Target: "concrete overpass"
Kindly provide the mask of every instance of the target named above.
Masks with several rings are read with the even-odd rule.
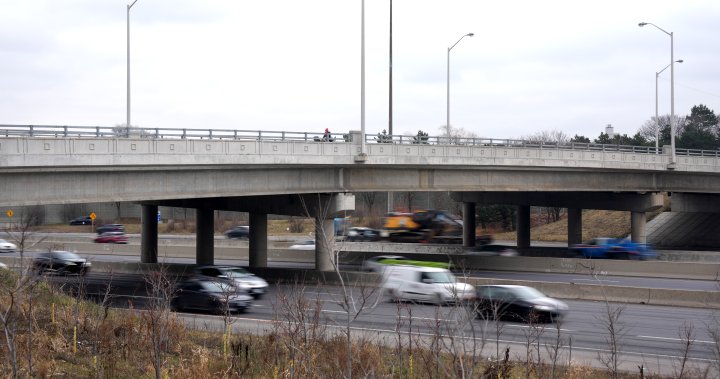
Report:
[[[682,206],[688,210],[706,209],[708,201],[717,207],[720,188],[720,157],[716,151],[677,150],[677,162],[670,162],[669,150],[618,145],[531,143],[527,141],[430,137],[421,139],[404,136],[380,139],[354,131],[331,143],[316,141],[312,133],[193,130],[131,130],[124,134],[112,128],[0,126],[0,206],[126,201],[143,203],[143,262],[157,261],[157,226],[154,222],[158,205],[197,208],[197,263],[212,263],[212,210],[250,211],[251,237],[250,266],[265,267],[266,215],[276,213],[316,217],[317,267],[323,270],[331,268],[331,217],[352,208],[352,193],[362,191],[452,191],[456,200],[465,202],[466,245],[474,243],[474,204],[486,202],[518,205],[518,247],[529,245],[529,205],[561,206],[570,208],[569,242],[577,242],[581,226],[581,208],[619,209],[633,212],[633,239],[644,241],[645,212],[661,206],[660,193],[682,193]]]

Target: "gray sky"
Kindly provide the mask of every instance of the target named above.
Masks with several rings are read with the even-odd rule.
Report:
[[[437,136],[446,119],[447,49],[463,35],[473,31],[474,37],[466,37],[451,50],[451,125],[483,137],[516,138],[551,129],[596,138],[608,123],[618,132],[631,135],[655,113],[655,73],[670,63],[670,36],[651,26],[638,27],[639,21],[651,22],[674,34],[675,58],[686,62],[675,65],[675,113],[686,116],[693,105],[704,104],[718,113],[720,105],[720,1],[650,1],[565,1],[393,0],[393,134],[416,134],[419,129]],[[326,128],[337,133],[360,129],[360,0],[255,1],[207,0],[138,0],[131,10],[131,124],[142,127],[298,131],[321,132]],[[126,5],[132,1],[100,0],[3,0],[0,16],[0,124],[90,125],[112,126],[126,123]],[[366,131],[374,134],[388,127],[389,1],[366,0]],[[659,77],[660,114],[670,114],[670,68]]]

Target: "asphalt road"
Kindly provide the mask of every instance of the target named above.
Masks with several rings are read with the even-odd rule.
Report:
[[[369,298],[360,315],[351,325],[353,332],[367,335],[384,336],[386,342],[410,332],[418,338],[430,338],[436,335],[460,337],[466,343],[475,342],[475,352],[483,345],[483,356],[494,356],[497,348],[501,350],[510,345],[513,357],[518,358],[524,356],[528,339],[535,333],[539,334],[541,346],[550,345],[557,339],[558,331],[563,347],[562,359],[599,365],[598,356],[608,353],[608,312],[620,312],[615,325],[619,342],[619,349],[624,369],[635,370],[640,363],[650,371],[672,374],[683,354],[683,340],[681,336],[684,328],[692,328],[691,346],[688,352],[691,366],[699,368],[717,364],[717,341],[711,337],[709,330],[719,331],[720,317],[715,311],[703,309],[638,305],[626,305],[588,301],[567,301],[570,311],[558,328],[550,323],[534,327],[521,323],[469,319],[467,310],[462,307],[406,303],[393,303],[376,292]],[[283,313],[288,307],[283,299],[293,296],[305,296],[313,305],[316,298],[321,308],[321,324],[336,332],[344,330],[348,314],[342,309],[343,289],[336,286],[315,286],[293,287],[285,285],[271,285],[266,295],[254,303],[248,312],[233,318],[235,327],[260,333],[272,329],[272,320],[285,320]],[[87,292],[103,292],[109,282],[113,293],[118,295],[116,306],[123,307],[130,298],[135,308],[142,308],[144,292],[142,276],[127,274],[115,275],[111,278],[102,273],[92,273],[86,277],[51,277],[53,281],[76,283],[82,282]],[[219,317],[205,314],[181,314],[191,326],[218,324],[218,330],[224,330]],[[356,306],[362,297],[360,287],[351,290]],[[546,349],[541,347],[542,354],[546,354]]]

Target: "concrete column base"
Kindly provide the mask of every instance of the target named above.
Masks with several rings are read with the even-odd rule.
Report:
[[[526,205],[517,205],[517,248],[520,249],[529,248],[531,239],[530,224],[530,206]]]
[[[476,203],[472,202],[464,202],[463,205],[463,247],[474,247],[476,240]]]
[[[157,218],[158,206],[142,204],[141,207],[141,254],[140,261],[143,263],[158,263],[158,227]]]
[[[251,213],[249,215],[249,267],[251,268],[268,267],[267,256],[267,214]]]
[[[332,219],[327,220],[316,216],[315,221],[316,232],[315,230],[315,246],[316,269],[319,271],[335,271],[335,259],[334,252],[335,248],[334,225]]]
[[[568,236],[568,247],[573,245],[582,243],[582,209],[574,208],[568,208],[568,218],[567,222]]]
[[[646,228],[647,218],[645,212],[631,212],[631,238],[633,242],[640,243],[647,243],[647,232]]]
[[[210,208],[197,208],[196,213],[196,264],[201,265],[214,265],[214,211]]]

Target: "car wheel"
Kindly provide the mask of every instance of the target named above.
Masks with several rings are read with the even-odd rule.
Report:
[[[397,289],[388,289],[387,292],[390,298],[390,302],[400,302],[401,300],[399,292]]]
[[[174,311],[179,312],[181,312],[185,310],[185,305],[183,300],[177,299],[172,303],[172,307]]]
[[[446,304],[446,302],[443,297],[442,294],[438,293],[434,295],[436,296],[435,297],[434,304],[438,306],[442,306]]]

